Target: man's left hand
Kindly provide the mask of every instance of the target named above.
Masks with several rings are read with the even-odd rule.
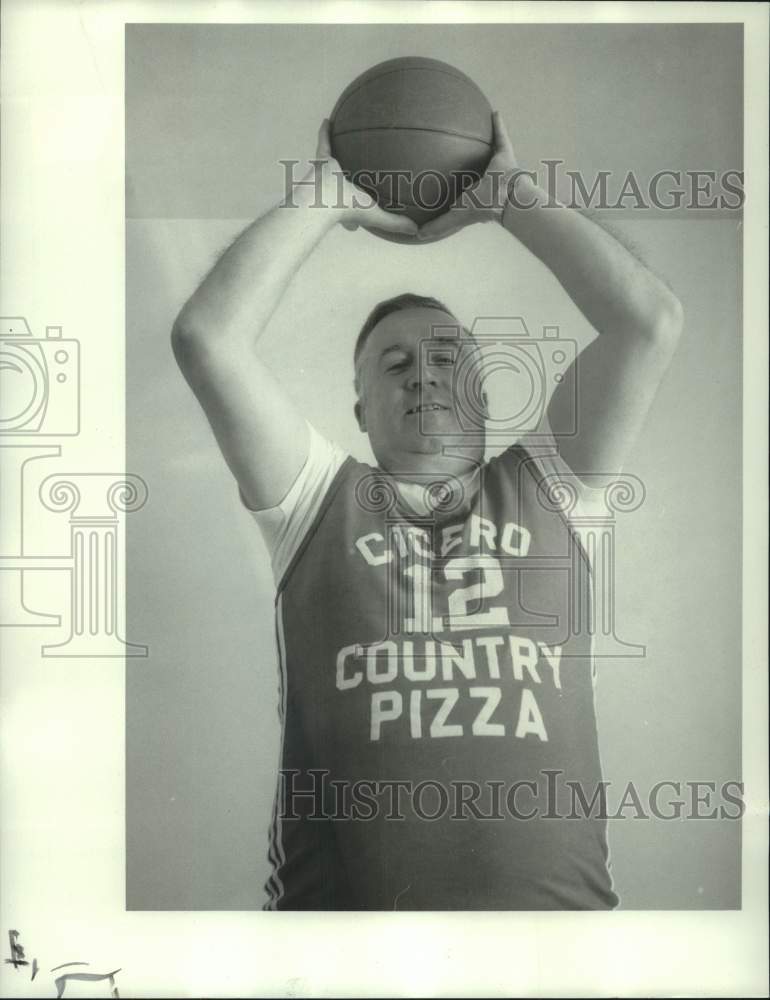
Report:
[[[452,234],[472,224],[482,222],[501,222],[506,201],[508,181],[518,168],[513,147],[500,113],[496,110],[493,114],[494,142],[494,152],[484,175],[477,184],[465,191],[455,203],[445,212],[421,226],[418,235],[418,240],[435,240]]]

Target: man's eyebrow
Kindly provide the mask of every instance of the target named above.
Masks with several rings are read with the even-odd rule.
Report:
[[[473,340],[469,333],[467,337],[459,337],[449,334],[445,335],[437,334],[425,339],[426,342],[454,345],[469,340]],[[399,351],[407,353],[413,348],[397,343],[386,346],[383,348],[379,356],[380,361],[383,357],[389,353]],[[464,328],[462,329],[467,333]]]
[[[384,357],[387,353],[395,351],[406,351],[406,348],[399,344],[391,345],[386,347],[381,351],[380,358]]]

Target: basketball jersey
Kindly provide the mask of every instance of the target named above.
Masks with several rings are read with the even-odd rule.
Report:
[[[590,615],[571,613],[575,602],[590,601],[589,566],[578,541],[531,456],[516,445],[482,466],[471,487],[458,481],[453,490],[427,483],[428,514],[418,515],[386,473],[348,457],[338,469],[311,524],[277,586],[276,621],[280,668],[281,751],[279,777],[269,845],[268,909],[401,910],[500,909],[609,909],[618,904],[609,872],[605,821],[600,810],[580,809],[602,786],[594,704],[590,635],[572,623],[590,621]]]

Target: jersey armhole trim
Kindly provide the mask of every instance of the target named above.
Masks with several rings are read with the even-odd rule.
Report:
[[[537,492],[541,489],[542,480],[551,474],[542,475],[544,470],[538,464],[537,457],[533,455],[522,446],[518,444],[512,446],[512,450],[519,451],[523,457],[523,463],[527,470],[527,474],[532,478]],[[593,585],[593,567],[578,533],[566,512],[558,505],[558,513],[566,527],[569,535],[577,548],[588,572],[589,578]],[[541,475],[540,481],[535,476],[531,466],[535,466]]]
[[[565,511],[559,505],[558,512],[566,528],[573,545],[578,549],[579,556],[585,567],[588,577],[589,621],[594,612],[595,593],[594,568],[578,532]],[[541,480],[551,474],[547,473],[543,476],[544,471],[537,461],[536,456],[532,454],[523,446],[517,443],[510,448],[521,453],[523,463],[527,468],[527,472],[534,482],[536,490],[540,491],[541,483],[535,477],[530,463],[536,467],[541,475]],[[595,636],[591,634],[589,644],[589,654],[592,688],[592,694],[595,700],[598,678],[597,663],[595,655]]]
[[[275,599],[276,603],[286,586],[290,576],[299,560],[302,556],[321,522],[340,487],[347,469],[356,461],[352,456],[348,455],[338,469],[312,522],[294,553],[277,586]]]

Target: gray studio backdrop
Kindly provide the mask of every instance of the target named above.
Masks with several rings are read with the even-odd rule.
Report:
[[[420,54],[450,62],[472,77],[504,115],[523,167],[554,157],[591,178],[603,169],[647,179],[659,170],[742,170],[742,42],[740,25],[449,26],[220,26],[130,25],[126,33],[127,469],[146,478],[150,502],[128,520],[127,635],[149,645],[150,656],[127,665],[127,904],[129,909],[254,909],[262,905],[268,828],[278,757],[277,679],[273,624],[273,587],[267,556],[195,400],[174,365],[168,337],[176,312],[217,256],[246,224],[282,197],[281,159],[312,156],[319,124],[347,83],[370,65],[399,55]],[[740,514],[741,437],[740,216],[736,211],[610,212],[618,231],[673,286],[685,306],[686,335],[626,469],[645,483],[647,499],[634,514],[618,515],[616,570],[617,634],[647,647],[647,657],[600,659],[597,705],[605,778],[621,787],[632,779],[643,791],[661,780],[723,782],[741,777]],[[479,226],[432,246],[403,247],[338,228],[314,251],[263,335],[260,351],[312,423],[359,458],[370,460],[369,446],[354,424],[351,354],[355,333],[373,302],[406,289],[444,298],[466,324],[483,315],[521,315],[533,331],[550,324],[583,344],[593,335],[555,280],[501,229]],[[740,905],[740,828],[736,821],[639,821],[629,818],[609,824],[615,883],[626,909],[733,908]]]

